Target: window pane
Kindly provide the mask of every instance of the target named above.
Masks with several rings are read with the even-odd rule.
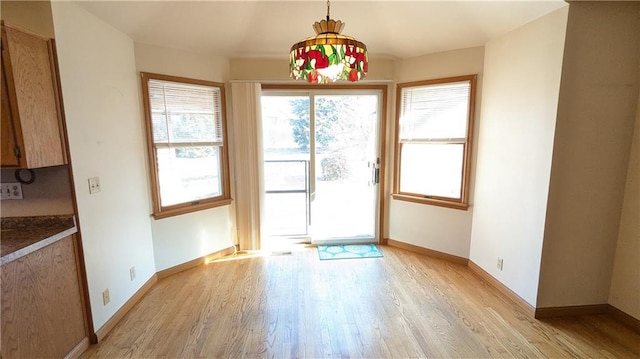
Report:
[[[307,235],[307,193],[266,193],[264,199],[264,215],[263,222],[265,226],[265,231],[268,235],[279,236]]]
[[[168,138],[167,121],[164,113],[152,113],[152,127],[153,137],[154,143],[168,143],[169,137]]]
[[[308,160],[270,160],[264,162],[264,185],[265,191],[306,191],[308,186]]]
[[[215,117],[211,114],[183,113],[171,113],[170,118],[170,124],[171,130],[170,139],[171,143],[216,142],[215,125]]]
[[[264,155],[264,160],[309,160],[310,134],[310,113],[309,115],[310,102],[308,96],[262,96],[261,100],[262,106],[263,137]]]
[[[224,84],[215,82],[142,72],[142,87],[146,102],[145,115],[147,123],[148,148],[150,156],[154,161],[150,163],[152,173],[153,199],[153,217],[159,219],[228,204],[230,199],[229,194],[228,156],[225,147]]]
[[[160,191],[161,206],[168,206],[218,196],[222,194],[220,174],[220,149],[216,147],[170,147],[156,149],[157,156],[158,176]]]
[[[421,139],[466,139],[467,128],[470,86],[470,81],[438,84],[407,88],[401,88],[400,140]]]
[[[464,145],[460,144],[403,144],[401,149],[400,192],[460,199],[461,195]]]
[[[261,98],[264,168],[264,188],[265,192],[263,212],[263,217],[264,234],[271,236],[303,236],[308,234],[308,218],[309,204],[308,199],[310,148],[310,103],[309,96],[270,95],[264,92]],[[296,193],[274,193],[270,191],[299,191]]]

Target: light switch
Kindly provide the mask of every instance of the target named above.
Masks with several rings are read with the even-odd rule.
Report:
[[[16,183],[2,183],[1,188],[1,199],[23,199],[22,188],[20,183],[14,182]]]
[[[100,192],[100,184],[99,177],[92,177],[88,179],[89,186],[89,190],[90,194],[94,194]]]

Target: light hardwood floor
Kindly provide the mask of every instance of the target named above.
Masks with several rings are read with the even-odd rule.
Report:
[[[286,255],[236,259],[208,264],[160,280],[99,345],[91,346],[82,358],[167,358],[190,357],[213,358],[263,357],[276,358],[299,357],[384,358],[428,357],[447,358],[522,357],[551,358],[640,358],[640,336],[607,315],[536,320],[529,317],[499,292],[485,283],[465,266],[428,257],[393,247],[380,246],[385,258],[319,261],[315,248],[305,248]]]

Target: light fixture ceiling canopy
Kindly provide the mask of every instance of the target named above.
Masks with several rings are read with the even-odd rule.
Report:
[[[366,76],[368,71],[368,57],[366,45],[352,37],[340,34],[345,25],[342,21],[330,19],[330,4],[327,0],[327,14],[326,19],[312,24],[317,36],[307,38],[293,45],[290,51],[290,74],[292,78],[305,80],[311,83],[330,83],[339,80],[348,80],[354,82],[360,80]]]

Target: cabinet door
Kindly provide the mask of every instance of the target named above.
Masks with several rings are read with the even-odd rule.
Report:
[[[23,257],[2,265],[1,276],[1,307],[2,311],[1,324],[1,357],[5,359],[20,358],[63,358],[86,338],[84,319],[74,248],[74,236],[69,236]]]
[[[15,152],[17,148],[16,136],[8,94],[8,89],[4,72],[4,66],[2,66],[2,70],[0,75],[1,79],[1,127],[0,131],[1,137],[0,139],[1,153],[0,165],[4,167],[17,167],[20,165],[19,158]]]
[[[60,128],[56,94],[54,87],[54,80],[48,42],[46,39],[14,29],[8,26],[3,26],[3,39],[6,44],[8,56],[4,56],[9,97],[11,103],[15,103],[17,108],[12,108],[12,114],[16,128],[19,139],[25,146],[21,150],[22,154],[21,167],[34,168],[65,164]]]

